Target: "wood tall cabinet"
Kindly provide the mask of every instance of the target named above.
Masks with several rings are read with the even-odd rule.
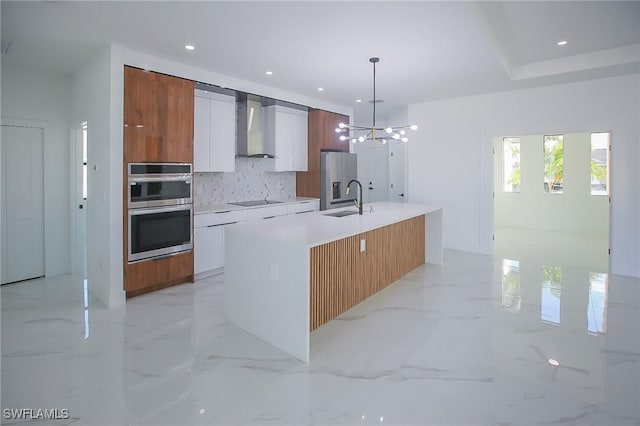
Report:
[[[128,298],[180,283],[193,281],[194,269],[193,255],[192,251],[168,257],[131,263],[128,262],[128,164],[134,162],[164,162],[193,163],[194,101],[194,83],[188,80],[125,66],[124,73],[124,102],[123,221],[124,289]]]
[[[341,151],[345,152],[349,151],[349,141],[339,141],[339,135],[334,131],[340,122],[349,123],[349,116],[318,109],[309,109],[308,114],[308,168],[306,172],[297,172],[296,177],[296,192],[298,196],[320,198],[320,157],[321,150],[328,149]]]
[[[194,101],[194,85],[193,81],[125,66],[124,76],[124,162],[178,162],[193,163]]]

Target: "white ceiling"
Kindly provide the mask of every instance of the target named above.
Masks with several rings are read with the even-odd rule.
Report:
[[[1,4],[3,64],[30,66],[62,73],[71,73],[100,47],[112,43],[227,75],[353,107],[357,112],[372,109],[367,102],[372,99],[372,67],[368,60],[373,55],[382,59],[376,68],[377,98],[386,101],[378,107],[382,111],[417,102],[640,72],[640,1],[514,1],[510,2],[336,1],[202,1],[196,2],[174,1],[73,1],[15,2],[2,0]],[[187,42],[197,48],[190,52],[183,49]],[[567,46],[556,46],[559,40],[568,40]],[[272,70],[274,75],[266,77],[265,70]],[[358,106],[356,98],[366,101]]]

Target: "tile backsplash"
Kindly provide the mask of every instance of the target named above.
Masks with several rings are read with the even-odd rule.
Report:
[[[236,172],[194,173],[194,208],[198,210],[211,205],[217,205],[229,202],[243,201],[261,199],[293,200],[296,196],[296,172],[270,172],[266,170],[272,162],[270,160],[238,157],[235,164]]]

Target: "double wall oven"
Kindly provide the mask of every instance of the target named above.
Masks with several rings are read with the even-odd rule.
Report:
[[[128,262],[135,262],[147,259],[167,256],[192,250],[193,246],[192,225],[193,216],[192,189],[192,165],[187,163],[129,163],[128,171]]]

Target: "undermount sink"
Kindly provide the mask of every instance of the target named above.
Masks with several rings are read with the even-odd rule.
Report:
[[[354,211],[349,210],[345,211],[341,211],[330,213],[326,213],[324,214],[325,216],[340,217],[348,216],[356,214],[358,214],[358,211]]]

